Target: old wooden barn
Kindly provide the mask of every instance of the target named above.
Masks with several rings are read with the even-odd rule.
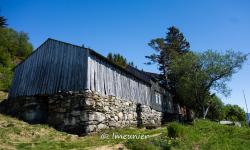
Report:
[[[51,117],[56,120],[61,117],[58,124],[64,124],[58,129],[68,130],[64,128],[77,124],[78,129],[81,123],[86,132],[96,131],[99,130],[98,125],[103,124],[104,128],[111,127],[110,122],[115,122],[116,126],[125,126],[129,124],[137,124],[141,122],[146,124],[150,124],[150,120],[155,117],[155,111],[159,117],[158,122],[163,113],[174,113],[172,98],[165,88],[160,85],[156,74],[144,72],[130,66],[125,69],[113,63],[103,56],[93,50],[52,39],[48,39],[30,55],[27,59],[16,66],[12,84],[9,94],[9,98],[12,104],[16,101],[25,101],[20,106],[27,105],[31,105],[31,99],[33,105],[43,105],[38,107],[29,107],[29,112],[26,111],[21,117],[27,120],[40,120],[35,117],[43,116],[48,123]],[[70,107],[76,98],[70,98],[69,94],[75,96],[83,91],[84,95],[79,101],[85,101],[81,109],[71,107],[61,112],[53,108],[55,106],[54,102],[61,98],[61,101],[70,101]],[[96,116],[101,115],[104,119],[97,120],[92,130],[90,123],[82,123],[84,119],[81,120],[82,116],[90,119],[92,115]],[[78,117],[72,122],[72,118],[65,114],[74,112],[72,111],[79,111]],[[90,107],[86,107],[88,100],[92,100],[94,104],[90,111],[86,111]],[[110,112],[116,108],[109,106],[113,101],[119,103],[116,111]],[[97,108],[98,103],[102,103],[101,108]],[[16,112],[21,111],[17,108],[13,108]],[[41,115],[42,112],[48,116]],[[59,107],[64,107],[62,103]],[[97,115],[94,113],[103,113]],[[108,104],[104,102],[109,101]],[[67,117],[71,119],[66,120]],[[59,94],[63,95],[58,97]],[[56,116],[57,113],[60,117]],[[92,93],[86,95],[86,93]]]

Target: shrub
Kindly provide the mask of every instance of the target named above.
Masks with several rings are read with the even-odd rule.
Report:
[[[171,124],[167,127],[168,133],[168,137],[174,138],[182,136],[184,132],[183,129],[184,131],[183,127],[179,124],[177,123],[173,123]]]

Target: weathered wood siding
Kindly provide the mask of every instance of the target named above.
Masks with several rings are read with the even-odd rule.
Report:
[[[10,91],[10,97],[41,95],[50,95],[58,92],[59,91],[79,91],[87,89],[93,90],[105,95],[113,95],[125,100],[130,100],[139,103],[152,106],[152,108],[161,111],[171,111],[168,105],[172,105],[172,100],[168,93],[155,82],[150,80],[150,77],[140,71],[133,68],[126,70],[110,62],[104,57],[97,53],[89,49],[50,39],[43,44],[24,61],[15,68],[15,72]],[[155,93],[156,91],[162,94],[164,99],[162,105],[155,102]]]
[[[153,109],[160,111],[171,113],[173,113],[172,104],[173,106],[173,101],[171,96],[170,93],[160,86],[159,85],[158,83],[151,80],[151,105]],[[157,104],[156,101],[155,92],[156,94],[156,92],[161,94],[161,104]]]
[[[87,72],[86,74],[87,66],[87,51],[84,51],[84,49],[73,45],[49,39],[43,44],[24,61],[19,65],[15,69],[15,73],[10,91],[10,97],[25,96],[36,95],[51,94],[55,93],[59,91],[72,91],[83,90],[86,88]]]
[[[104,95],[111,95],[116,96],[122,99],[135,101],[136,102],[143,104],[150,105],[151,98],[150,85],[148,85],[137,79],[133,76],[127,73],[100,59],[94,55],[89,55],[88,59],[88,63],[87,88],[91,90],[99,92]]]

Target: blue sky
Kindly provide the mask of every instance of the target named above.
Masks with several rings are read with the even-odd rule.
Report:
[[[179,28],[184,34],[191,45],[191,49],[197,51],[203,51],[209,49],[224,51],[230,49],[246,53],[250,53],[250,1],[246,0],[211,0],[207,1],[193,0],[186,1],[182,0],[166,0],[162,1],[152,0],[80,0],[74,0],[70,1],[64,0],[43,0],[39,1],[25,0],[0,0],[0,14],[5,16],[8,20],[9,27],[13,28],[19,31],[24,31],[28,33],[32,44],[37,47],[48,38],[52,38],[72,43],[78,45],[84,45],[91,48],[104,55],[110,52],[120,53],[135,63],[138,67],[148,71],[157,72],[157,67],[144,65],[146,55],[150,55],[153,51],[147,44],[151,39],[165,36],[168,27],[173,25]],[[243,109],[245,106],[242,91],[244,88],[249,107],[250,107],[250,59],[244,65],[241,71],[234,75],[228,85],[232,90],[231,96],[227,98],[221,96],[224,103],[239,104]]]

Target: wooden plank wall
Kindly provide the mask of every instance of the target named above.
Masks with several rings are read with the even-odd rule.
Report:
[[[31,55],[23,62],[15,68],[15,73],[10,91],[10,97],[40,95],[49,95],[61,91],[78,91],[88,89],[99,92],[104,95],[112,95],[127,100],[131,100],[142,104],[151,105],[151,88],[149,84],[147,84],[130,74],[125,72],[121,69],[119,69],[106,61],[104,61],[95,55],[88,53],[88,50],[81,47],[58,41],[50,39],[43,44]]]
[[[158,83],[151,80],[151,105],[153,109],[160,111],[171,113],[173,113],[172,107],[173,103],[173,101],[171,95],[167,90],[160,86],[159,85]],[[161,104],[156,103],[155,91],[156,92],[161,94],[162,101]]]
[[[116,96],[122,99],[134,101],[143,104],[150,105],[151,97],[150,86],[145,84],[134,77],[123,71],[113,67],[112,65],[99,59],[94,55],[89,55],[88,59],[88,63],[87,88],[91,90],[96,91],[102,94],[103,95],[111,95]]]
[[[15,68],[15,72],[10,91],[10,97],[24,96],[47,94],[51,94],[55,93],[59,91],[70,91],[83,90],[86,88],[87,72],[86,74],[87,66],[87,51],[80,47],[65,43],[50,39],[49,39],[43,44],[34,52],[22,63]]]

